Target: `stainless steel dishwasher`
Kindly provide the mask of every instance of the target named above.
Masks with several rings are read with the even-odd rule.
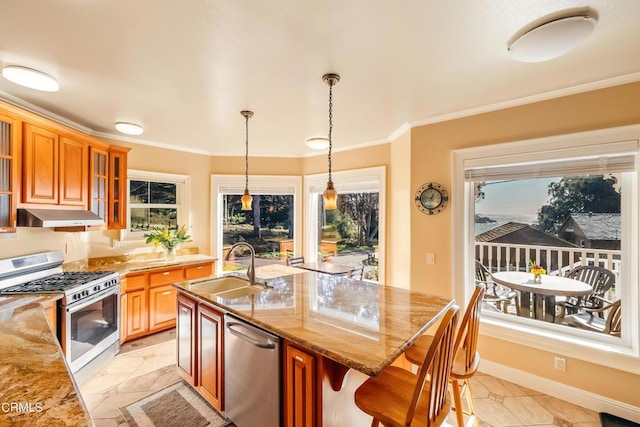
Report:
[[[276,427],[280,426],[281,412],[280,395],[281,397],[280,338],[271,334],[229,314],[225,314],[225,414],[238,427]]]

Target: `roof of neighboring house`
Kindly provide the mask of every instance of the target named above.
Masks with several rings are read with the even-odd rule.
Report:
[[[580,228],[585,235],[590,240],[621,240],[621,213],[571,213],[570,216]],[[563,225],[567,224],[567,220]]]
[[[499,239],[503,242],[508,242],[516,244],[527,244],[530,240],[536,245],[550,246],[573,247],[577,246],[572,243],[545,232],[541,231],[530,225],[516,222],[509,222],[482,233],[475,236],[476,242],[491,242]]]
[[[515,222],[508,222],[508,223],[498,226],[487,231],[479,234],[475,236],[476,241],[481,242],[488,242],[504,236],[526,227],[529,225]]]

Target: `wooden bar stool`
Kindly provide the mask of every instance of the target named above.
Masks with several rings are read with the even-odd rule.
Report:
[[[455,357],[450,378],[454,400],[454,408],[458,426],[465,426],[462,402],[462,393],[464,393],[469,409],[468,415],[472,415],[474,425],[479,426],[468,380],[476,373],[481,357],[477,351],[477,344],[481,307],[485,288],[477,285],[469,302],[459,327],[454,349]],[[434,337],[429,335],[423,335],[410,347],[405,352],[405,356],[408,361],[419,366],[423,363],[424,356],[431,347]]]
[[[372,427],[377,427],[381,422],[385,427],[402,426],[438,426],[444,422],[452,406],[448,385],[453,360],[455,331],[459,310],[458,306],[452,306],[445,314],[428,350],[425,354],[417,375],[399,367],[391,366],[384,369],[378,376],[369,378],[356,390],[354,397],[356,405],[363,411],[373,417]]]

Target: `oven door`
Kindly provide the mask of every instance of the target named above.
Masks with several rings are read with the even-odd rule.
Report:
[[[63,307],[62,344],[67,362],[73,374],[117,342],[119,346],[119,313],[120,309],[119,286],[115,286],[95,295],[86,300]]]

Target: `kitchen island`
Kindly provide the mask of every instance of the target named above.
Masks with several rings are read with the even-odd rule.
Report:
[[[294,274],[268,279],[268,290],[239,298],[227,299],[198,289],[203,281],[182,282],[174,285],[178,290],[178,369],[201,394],[213,396],[214,406],[224,412],[223,372],[214,372],[215,378],[205,378],[202,374],[211,375],[211,366],[203,367],[197,356],[202,345],[218,350],[219,357],[213,365],[224,367],[221,336],[223,331],[219,329],[216,334],[204,334],[219,341],[215,344],[198,342],[198,336],[203,337],[200,330],[186,338],[188,324],[195,326],[202,323],[199,313],[204,309],[205,315],[220,327],[224,314],[231,314],[282,338],[284,425],[345,425],[344,409],[328,408],[338,400],[353,406],[352,387],[345,386],[347,376],[355,376],[360,383],[368,376],[375,376],[392,363],[454,303],[452,299],[302,270]],[[331,393],[343,393],[346,389],[346,395],[336,400]],[[190,348],[193,358],[185,357]]]

